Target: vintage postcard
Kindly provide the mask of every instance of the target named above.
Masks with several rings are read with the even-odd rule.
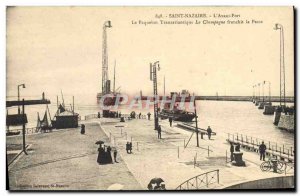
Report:
[[[63,191],[68,190],[125,191],[256,190],[295,190],[295,138],[294,33],[294,7],[233,7],[187,7],[147,7],[13,6],[6,7],[6,86],[6,160],[9,191]]]

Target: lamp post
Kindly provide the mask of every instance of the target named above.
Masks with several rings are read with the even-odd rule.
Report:
[[[154,103],[154,129],[157,130],[158,128],[158,106],[157,95],[158,97],[157,90],[157,71],[159,71],[160,70],[159,61],[157,61],[152,64],[151,62],[150,65],[150,80],[153,81]]]
[[[268,83],[269,93],[269,103],[271,103],[271,82],[269,81],[264,81],[264,83]]]
[[[284,35],[283,26],[280,24],[276,23],[274,29],[275,30],[280,30],[280,106],[282,106],[282,97],[283,99],[283,103],[284,107],[286,105],[285,98],[285,73],[284,56]]]
[[[19,85],[18,86],[18,101],[20,101],[20,88],[22,85],[22,88],[25,88],[25,84],[21,84]],[[18,106],[18,114],[20,114],[20,106]]]

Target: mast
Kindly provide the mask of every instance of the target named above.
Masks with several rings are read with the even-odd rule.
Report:
[[[113,90],[114,95],[115,93],[115,69],[116,65],[116,61],[115,59],[114,70],[114,77]]]
[[[164,96],[165,94],[165,75],[164,77]]]

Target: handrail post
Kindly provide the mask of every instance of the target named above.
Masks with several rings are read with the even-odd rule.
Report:
[[[208,188],[208,176],[206,172],[206,185]]]
[[[219,170],[217,170],[217,181],[219,185]]]

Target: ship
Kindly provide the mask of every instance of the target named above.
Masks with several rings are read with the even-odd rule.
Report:
[[[180,109],[175,105],[173,109],[170,109],[170,104],[166,104],[164,109],[161,110],[158,114],[158,116],[162,119],[166,119],[171,118],[175,121],[187,122],[191,122],[196,116],[195,113],[186,111],[187,110],[182,110]]]
[[[170,92],[170,96],[158,96],[157,99],[161,101],[162,100],[169,100],[169,101],[173,99],[176,101],[174,102],[191,102],[192,98],[192,97],[188,90],[183,90],[180,92]],[[138,99],[143,100],[147,100],[154,101],[154,96],[144,96],[142,95],[142,91],[140,91],[140,97],[138,98],[136,98],[136,100]],[[174,97],[176,98],[173,98]]]

